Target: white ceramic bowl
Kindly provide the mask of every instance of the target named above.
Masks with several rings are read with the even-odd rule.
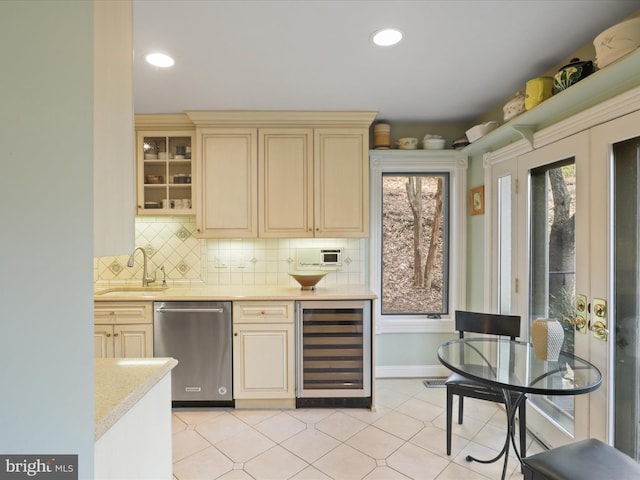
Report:
[[[425,149],[432,150],[436,150],[443,149],[445,144],[445,139],[439,138],[431,138],[429,139],[424,139],[423,142],[423,148]]]
[[[499,126],[498,122],[494,121],[490,121],[475,126],[466,131],[466,135],[470,143],[472,143],[485,135]]]
[[[413,137],[404,137],[396,140],[396,145],[399,149],[403,149],[407,150],[416,149],[418,144],[418,139]]]
[[[640,17],[636,17],[619,23],[600,33],[594,40],[594,44],[596,52],[596,63],[599,68],[603,68],[619,58],[631,52],[640,46]]]

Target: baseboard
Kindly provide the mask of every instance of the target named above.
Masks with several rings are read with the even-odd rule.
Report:
[[[375,368],[375,374],[376,378],[414,378],[437,377],[446,377],[452,372],[442,365],[397,365],[383,366],[377,365]]]

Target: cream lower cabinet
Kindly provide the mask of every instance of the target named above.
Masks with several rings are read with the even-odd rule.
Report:
[[[233,302],[233,371],[235,404],[237,408],[250,408],[255,406],[288,407],[295,407],[294,363],[295,348],[294,319],[294,302]]]
[[[95,304],[94,313],[95,317],[94,324],[94,354],[96,358],[103,358],[124,357],[128,358],[153,357],[152,303],[138,302],[101,302]]]

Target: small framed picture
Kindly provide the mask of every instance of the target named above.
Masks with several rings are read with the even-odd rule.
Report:
[[[470,190],[470,209],[471,215],[484,215],[484,185],[477,187]]]

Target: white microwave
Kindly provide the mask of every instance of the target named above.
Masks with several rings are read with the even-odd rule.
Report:
[[[297,250],[297,260],[299,269],[311,269],[323,267],[331,269],[337,269],[341,267],[342,263],[342,249],[338,248],[301,248]]]

